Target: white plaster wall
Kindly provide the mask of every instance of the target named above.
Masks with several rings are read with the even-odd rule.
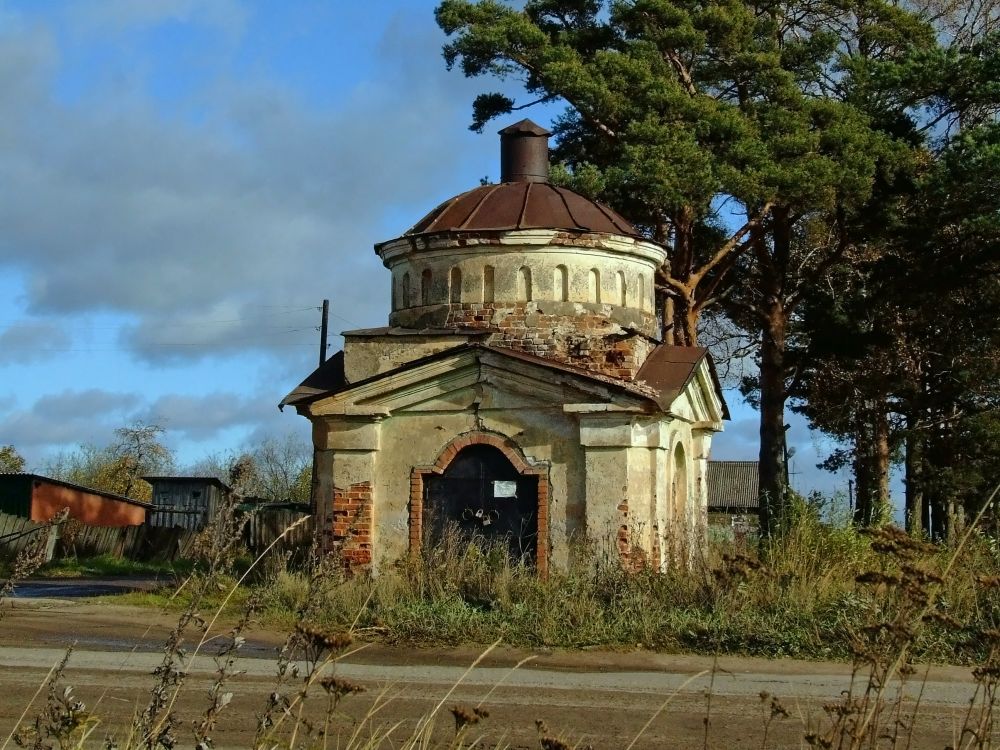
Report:
[[[612,558],[617,552],[617,535],[622,522],[619,506],[628,501],[629,475],[629,463],[627,459],[627,450],[619,446],[594,445],[585,447],[586,489],[586,523],[588,540],[595,553]]]
[[[453,302],[472,303],[521,301],[527,299],[563,301],[563,291],[559,273],[564,268],[567,276],[566,301],[585,303],[597,302],[651,312],[654,304],[654,272],[665,259],[665,251],[657,245],[622,237],[586,238],[575,244],[550,244],[556,233],[511,232],[501,243],[447,242],[441,241],[418,245],[403,240],[383,246],[382,259],[392,273],[393,311],[415,307]],[[493,289],[492,300],[485,287],[487,267],[493,268]],[[454,268],[461,273],[461,289],[457,294],[451,289]],[[600,274],[599,300],[591,282],[594,269]],[[530,295],[526,294],[523,276],[519,277],[523,268],[530,274]],[[426,293],[422,287],[429,272],[430,285]],[[409,294],[404,294],[404,277],[408,277]],[[623,280],[625,287],[624,306],[621,285]]]
[[[681,419],[646,417],[639,418],[587,415],[582,418],[581,440],[585,445],[587,463],[587,524],[589,537],[606,547],[622,522],[618,506],[624,500],[628,505],[628,527],[630,542],[646,552],[649,560],[663,568],[682,562],[692,563],[705,539],[707,520],[706,472],[712,434],[711,429],[693,429],[691,423]],[[680,507],[675,492],[675,452],[679,446],[683,453],[686,467],[682,487],[684,502]],[[660,553],[659,561],[652,558],[657,541]],[[653,527],[657,528],[658,539],[654,540]]]
[[[327,415],[314,421],[314,438],[318,451],[333,451],[331,485],[344,489],[359,482],[370,481],[374,503],[372,543],[376,569],[407,554],[409,539],[409,485],[412,468],[432,465],[451,440],[464,433],[480,429],[505,436],[517,444],[530,463],[547,466],[551,490],[549,512],[550,561],[557,569],[569,566],[575,541],[587,540],[592,550],[609,555],[617,553],[617,535],[622,522],[621,504],[627,503],[629,540],[643,549],[651,561],[665,566],[694,559],[699,541],[704,539],[706,510],[705,475],[713,430],[681,419],[610,410],[607,404],[581,404],[567,412],[561,403],[544,403],[505,387],[496,387],[487,381],[441,393],[429,391],[427,399],[384,417]],[[686,505],[678,510],[673,495],[675,467],[674,454],[679,445],[686,459]],[[661,560],[653,560],[653,525],[658,525]]]
[[[469,340],[467,336],[455,335],[430,336],[426,335],[414,336],[352,336],[348,334],[345,338],[344,355],[345,376],[349,383],[356,383],[362,380],[397,368],[412,361],[462,344]]]
[[[627,449],[630,482],[628,492],[628,507],[629,535],[631,545],[640,548],[649,555],[652,549],[652,532],[653,520],[650,510],[653,502],[651,478],[654,474],[653,450],[644,445]]]
[[[371,481],[375,507],[372,537],[375,570],[407,554],[409,540],[409,500],[411,469],[432,465],[447,445],[458,435],[475,430],[485,430],[509,437],[519,446],[531,464],[549,466],[550,493],[549,526],[552,564],[560,568],[568,565],[570,540],[583,536],[584,512],[579,484],[583,475],[583,454],[576,440],[577,428],[574,418],[558,409],[508,408],[500,404],[499,408],[461,411],[428,411],[396,413],[378,423],[379,447],[371,463],[367,464],[368,477],[359,479],[356,469],[362,469],[353,451],[337,451],[334,457],[335,485],[341,487],[341,481]],[[329,430],[337,430],[337,419],[330,418]],[[341,466],[341,454],[348,458]]]

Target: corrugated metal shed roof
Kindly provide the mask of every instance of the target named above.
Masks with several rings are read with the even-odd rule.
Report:
[[[143,476],[142,479],[150,484],[166,482],[188,484],[213,484],[228,493],[232,488],[216,476],[180,476],[158,475],[156,476]]]
[[[758,494],[758,461],[723,461],[708,461],[707,482],[708,506],[709,512],[755,512],[759,509]]]

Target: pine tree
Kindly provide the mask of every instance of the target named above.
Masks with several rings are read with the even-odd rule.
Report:
[[[727,295],[743,309],[739,318],[759,335],[761,527],[766,534],[778,529],[787,497],[784,412],[791,372],[786,358],[791,322],[805,293],[843,260],[847,248],[842,242],[803,248],[801,226],[819,216],[844,221],[865,205],[879,176],[904,163],[913,146],[885,124],[908,124],[906,112],[920,96],[901,95],[891,73],[907,69],[912,56],[935,49],[933,31],[915,15],[890,2],[758,2],[663,0],[600,3],[593,0],[529,0],[521,11],[495,0],[444,0],[436,11],[439,24],[453,39],[444,47],[447,65],[459,64],[467,76],[517,77],[534,101],[523,105],[502,94],[482,94],[473,104],[473,128],[481,129],[490,119],[540,101],[564,101],[569,106],[554,126],[568,178],[639,222],[651,238],[669,245],[669,260],[660,273],[660,306],[666,342],[694,346],[702,313]]]

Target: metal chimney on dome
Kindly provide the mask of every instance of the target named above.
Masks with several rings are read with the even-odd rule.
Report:
[[[548,136],[550,132],[528,119],[524,119],[499,131],[501,139],[501,183],[516,182],[547,182],[549,174]]]

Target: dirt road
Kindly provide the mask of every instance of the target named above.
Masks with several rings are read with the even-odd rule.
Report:
[[[850,681],[845,665],[782,660],[720,658],[713,678],[711,658],[644,653],[583,653],[535,652],[497,648],[473,671],[465,673],[481,651],[473,648],[410,650],[371,645],[336,664],[336,675],[363,684],[369,692],[345,699],[331,730],[344,736],[375,704],[383,704],[371,722],[372,727],[399,725],[393,732],[397,746],[421,717],[432,710],[453,690],[441,707],[434,731],[445,742],[454,735],[451,706],[483,704],[491,714],[475,731],[515,747],[538,747],[537,719],[574,745],[625,749],[670,697],[674,696],[647,727],[634,747],[681,748],[761,748],[769,704],[762,703],[760,692],[779,696],[790,717],[777,719],[768,728],[767,748],[800,747],[806,728],[826,725],[822,704],[834,700]],[[145,609],[74,601],[22,600],[0,622],[0,739],[7,736],[52,665],[58,661],[69,643],[76,643],[65,680],[104,723],[95,735],[121,734],[134,710],[145,705],[162,644],[175,618]],[[217,747],[248,747],[267,696],[274,689],[275,653],[285,634],[259,630],[251,634],[238,666],[245,673],[232,680],[233,702],[223,711],[215,737]],[[931,668],[923,684],[913,748],[941,748],[954,741],[973,687],[968,670],[951,667]],[[209,655],[194,661],[176,703],[181,746],[191,746],[190,724],[204,711],[216,664]],[[322,722],[326,700],[320,689],[305,715]],[[532,659],[517,669],[512,668],[528,656]],[[37,702],[27,714],[32,717],[41,704]],[[709,717],[706,744],[704,718]],[[922,688],[914,685],[911,698]]]

